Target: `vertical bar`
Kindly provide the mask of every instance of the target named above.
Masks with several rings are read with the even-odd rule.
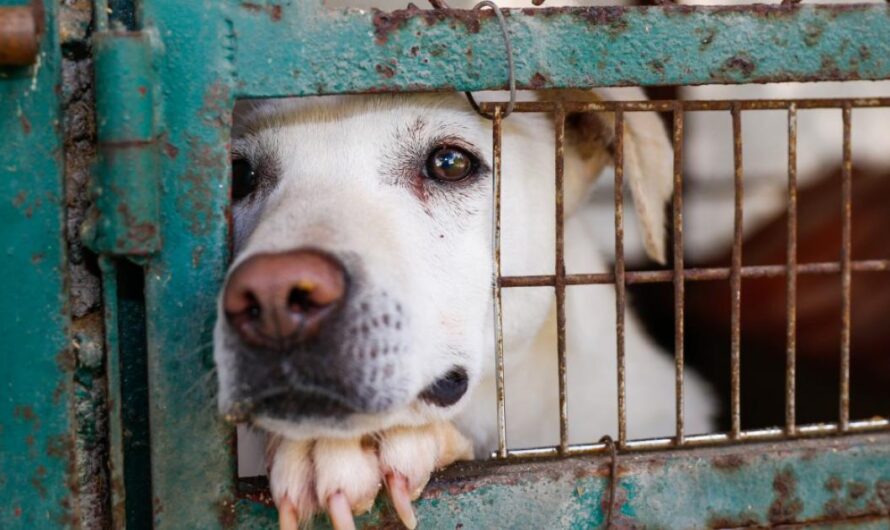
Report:
[[[675,334],[675,380],[676,418],[676,444],[681,446],[685,443],[684,420],[684,304],[685,295],[683,237],[683,166],[684,112],[681,102],[676,102],[673,115],[674,180],[673,185],[673,269]]]
[[[502,296],[500,284],[501,274],[501,156],[502,110],[501,105],[494,108],[493,119],[493,218],[492,222],[493,256],[493,290],[496,367],[497,423],[498,431],[498,458],[507,458],[506,429],[504,363],[502,303]]]
[[[617,339],[616,344],[617,366],[618,432],[618,446],[623,449],[626,445],[626,374],[625,351],[625,317],[626,295],[624,241],[623,204],[624,126],[624,117],[623,110],[619,108],[615,112],[614,161],[614,185],[615,217],[614,221],[615,235],[615,282],[616,304],[616,325]]]
[[[793,102],[788,109],[788,193],[786,277],[786,409],[785,413],[786,425],[786,435],[791,436],[796,433],[796,352],[797,282],[797,130],[797,107]]]
[[[741,124],[741,108],[738,103],[734,103],[731,110],[732,120],[734,152],[734,235],[732,249],[732,258],[730,278],[731,300],[731,439],[738,439],[741,431],[740,416],[740,342],[741,296],[742,235],[743,213],[743,170]]]
[[[564,223],[564,151],[565,129],[565,112],[562,105],[558,105],[554,115],[555,146],[555,279],[554,283],[556,303],[558,369],[559,412],[560,432],[560,443],[559,448],[560,454],[565,454],[568,447],[567,386],[566,359],[566,336],[565,293]]]
[[[839,427],[842,432],[849,429],[849,390],[850,368],[851,274],[851,251],[852,239],[851,226],[852,192],[851,106],[848,101],[843,108],[843,159],[842,182],[842,239],[841,260],[842,304],[841,327],[840,410]]]

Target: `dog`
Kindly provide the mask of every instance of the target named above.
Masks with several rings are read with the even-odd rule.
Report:
[[[432,471],[459,459],[487,456],[497,443],[493,323],[492,186],[491,121],[475,113],[460,94],[441,95],[335,96],[267,101],[238,110],[232,144],[234,258],[220,296],[214,348],[221,413],[251,423],[269,434],[266,459],[271,489],[283,528],[295,528],[323,509],[337,528],[353,527],[352,514],[369,510],[383,483],[405,526],[416,526],[411,500],[419,496]],[[554,269],[554,134],[552,116],[516,113],[503,120],[502,274],[552,274]],[[503,289],[503,308],[508,440],[513,448],[552,444],[558,434],[555,306],[551,288]],[[616,430],[615,298],[611,286],[567,288],[567,351],[570,442],[589,442]],[[610,270],[591,236],[589,195],[601,171],[611,160],[615,130],[609,112],[568,115],[565,132],[565,239],[567,272],[600,272]],[[664,260],[664,205],[672,191],[671,150],[664,127],[655,114],[626,113],[624,143],[625,172],[648,251],[655,259]],[[626,322],[628,436],[633,438],[672,435],[674,427],[674,363],[647,338],[630,312]],[[708,432],[715,406],[705,383],[690,372],[686,378],[686,432]],[[611,90],[547,92],[546,98],[593,101],[614,95]]]

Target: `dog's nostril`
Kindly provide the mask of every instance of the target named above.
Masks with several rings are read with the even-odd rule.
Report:
[[[295,312],[302,311],[307,312],[321,306],[313,300],[311,287],[296,287],[291,289],[288,295],[288,305],[290,310]]]
[[[465,369],[461,367],[455,367],[442,377],[429,386],[418,395],[420,399],[436,406],[445,407],[453,405],[461,399],[468,389],[468,375]]]

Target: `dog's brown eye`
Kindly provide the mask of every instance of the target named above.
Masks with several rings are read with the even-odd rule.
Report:
[[[429,177],[448,182],[455,182],[463,180],[472,174],[475,169],[476,164],[472,155],[461,149],[453,147],[438,147],[430,156],[427,161],[427,173]]]
[[[249,195],[256,189],[258,180],[256,172],[248,160],[241,158],[237,158],[232,161],[232,198],[237,201]]]

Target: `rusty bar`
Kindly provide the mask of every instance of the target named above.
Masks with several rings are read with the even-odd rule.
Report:
[[[731,110],[733,134],[734,164],[734,235],[732,247],[732,258],[730,279],[731,299],[731,437],[736,440],[741,432],[740,415],[740,358],[741,296],[742,238],[743,218],[743,170],[741,124],[741,109],[739,105],[733,105]]]
[[[554,117],[555,143],[555,276],[554,287],[556,303],[558,371],[560,447],[560,454],[564,454],[568,446],[567,385],[566,358],[566,325],[565,302],[566,287],[565,279],[564,230],[564,151],[565,129],[565,113],[562,107],[557,107]]]
[[[683,169],[684,111],[679,101],[673,108],[673,148],[674,152],[673,211],[672,225],[673,229],[673,270],[674,300],[674,332],[676,421],[676,445],[683,445],[685,441],[684,424],[684,305],[685,291],[684,261],[683,238]]]
[[[794,436],[796,429],[796,333],[797,301],[797,145],[797,108],[792,104],[788,111],[788,176],[787,203],[788,207],[787,222],[786,293],[786,407],[785,415],[786,419],[785,431],[788,436]]]
[[[43,9],[42,2],[36,0],[29,6],[6,6],[0,7],[0,66],[27,66],[35,63],[38,56],[43,28]]]
[[[740,443],[752,443],[785,439],[786,435],[782,428],[765,428],[754,430],[742,431],[738,439],[733,441],[728,433],[717,433],[687,436],[685,446],[690,447],[733,445]],[[664,450],[674,447],[675,442],[674,438],[653,438],[628,441],[626,450],[637,452]],[[507,455],[509,459],[551,458],[557,455],[557,447],[534,447],[509,450]],[[848,432],[855,433],[882,432],[890,429],[890,420],[882,418],[868,420],[854,421],[850,422]],[[839,425],[832,423],[800,425],[796,433],[801,437],[817,437],[829,435],[837,432]],[[570,444],[566,456],[580,456],[599,453],[607,451],[607,447],[604,443]]]
[[[851,273],[852,233],[851,221],[852,199],[852,164],[851,141],[851,118],[852,110],[849,105],[845,105],[842,112],[843,124],[842,210],[841,284],[842,294],[840,385],[840,410],[839,427],[840,431],[847,431],[849,424],[849,402],[850,354],[851,296],[851,285],[852,277]]]
[[[500,286],[505,288],[524,287],[540,287],[553,286],[555,282],[554,275],[532,275],[528,276],[506,276],[501,278]],[[729,280],[732,269],[728,267],[696,268],[685,269],[682,275],[686,281],[712,281]],[[626,284],[630,285],[652,283],[668,283],[673,281],[675,271],[669,270],[661,271],[629,271],[625,273]],[[577,285],[615,284],[615,277],[613,273],[591,273],[589,274],[566,274],[566,286]],[[768,265],[764,266],[742,266],[741,275],[742,279],[755,278],[771,278],[785,275],[786,265]],[[796,265],[796,275],[831,274],[839,273],[841,269],[839,262],[820,262]],[[890,272],[890,260],[852,260],[851,267],[852,272]]]
[[[622,110],[615,110],[615,132],[613,148],[614,152],[614,209],[615,249],[614,281],[616,298],[616,334],[618,425],[618,447],[623,449],[627,441],[626,424],[626,376],[625,353],[625,319],[626,297],[624,241],[623,204],[624,134],[624,115]]]
[[[496,369],[497,422],[498,430],[498,458],[505,458],[507,454],[505,395],[504,350],[502,305],[502,297],[500,280],[501,276],[501,155],[502,109],[498,107],[493,110],[492,124],[493,146],[493,208],[492,235],[494,251],[493,262],[493,286]]]
[[[793,104],[798,110],[842,108],[846,105],[855,108],[890,107],[890,98],[831,98],[748,100],[686,100],[682,101],[670,100],[612,101],[580,102],[559,102],[567,113],[586,112],[613,112],[619,108],[627,112],[672,112],[678,103],[686,111],[731,111],[736,104],[742,111],[753,110],[787,110]],[[548,101],[524,101],[515,103],[514,112],[554,112],[557,103]],[[505,104],[497,102],[481,102],[479,108],[488,113],[496,106]]]

